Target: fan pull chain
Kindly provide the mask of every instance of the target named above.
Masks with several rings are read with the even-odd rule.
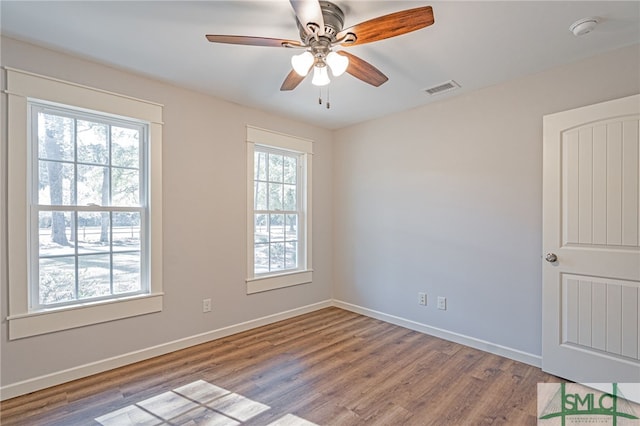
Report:
[[[330,97],[329,90],[327,87],[326,98],[326,104],[325,104],[327,109],[330,109]],[[318,101],[319,105],[322,105],[323,104],[322,95],[322,88],[319,88],[319,94]]]

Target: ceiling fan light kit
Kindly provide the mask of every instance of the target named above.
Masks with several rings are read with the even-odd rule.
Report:
[[[324,86],[329,85],[330,81],[327,70],[327,66],[314,66],[314,73],[312,81],[312,84],[316,86]]]
[[[349,59],[332,51],[325,56],[323,55],[314,56],[310,51],[306,51],[301,54],[295,55],[291,58],[292,69],[301,77],[306,77],[313,65],[314,71],[314,77],[311,83],[317,86],[323,86],[329,84],[330,80],[327,71],[327,66],[331,71],[333,76],[337,77],[341,75],[346,71],[349,64]]]
[[[335,78],[346,72],[367,84],[378,87],[389,79],[380,71],[366,61],[343,50],[333,51],[338,46],[345,48],[398,36],[424,28],[435,23],[431,6],[426,6],[400,11],[368,20],[344,29],[344,12],[336,5],[328,1],[308,0],[289,0],[295,13],[301,41],[249,36],[223,35],[206,35],[209,42],[272,47],[297,48],[306,49],[303,53],[295,55],[291,58],[292,71],[286,77],[280,89],[282,91],[294,90],[305,78],[313,67],[312,85],[325,86],[330,83],[328,67]]]
[[[301,54],[295,55],[291,58],[291,63],[293,68],[299,76],[305,77],[308,73],[315,60],[313,55],[310,51],[306,51]]]
[[[334,77],[338,77],[344,73],[347,69],[349,64],[349,60],[346,56],[342,56],[337,53],[332,51],[327,55],[326,60],[327,64],[331,70]]]

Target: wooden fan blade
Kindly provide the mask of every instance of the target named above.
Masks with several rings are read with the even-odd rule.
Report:
[[[354,55],[344,51],[338,51],[337,53],[348,58],[349,62],[346,72],[363,81],[376,87],[378,87],[387,81],[388,77],[372,65],[360,58]]]
[[[318,0],[289,0],[295,12],[297,19],[301,23],[308,35],[314,32],[309,28],[309,24],[317,28],[318,35],[324,35],[324,21],[322,11]]]
[[[355,42],[345,42],[341,44],[344,46],[349,46],[368,43],[397,36],[417,30],[428,26],[434,23],[433,11],[431,6],[425,6],[406,10],[382,16],[366,21],[343,30],[338,33],[337,37],[338,41],[350,33],[356,36]]]
[[[294,71],[296,70],[292,70],[287,76],[282,84],[280,91],[289,91],[295,89],[306,77],[301,76]]]
[[[275,47],[303,47],[303,45],[298,41],[291,40],[248,36],[224,35],[205,35],[208,41],[216,43],[236,44],[243,45],[260,46]]]

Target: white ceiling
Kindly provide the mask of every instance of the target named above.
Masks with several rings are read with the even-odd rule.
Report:
[[[640,41],[640,1],[497,1],[334,1],[345,13],[345,27],[385,14],[426,5],[433,6],[435,21],[433,26],[394,38],[347,49],[374,65],[389,77],[389,81],[377,89],[346,74],[331,81],[330,88],[331,110],[318,105],[318,89],[307,79],[293,92],[279,92],[280,85],[290,70],[290,57],[300,51],[280,48],[214,44],[205,40],[205,34],[226,34],[299,39],[293,10],[287,0],[251,1],[4,1],[0,3],[1,31],[4,35],[50,47],[207,93],[237,103],[275,112],[329,128],[339,128],[509,80]],[[576,19],[597,16],[602,22],[593,32],[581,37],[574,37],[568,28]],[[422,90],[452,79],[463,87],[452,93],[430,96]]]

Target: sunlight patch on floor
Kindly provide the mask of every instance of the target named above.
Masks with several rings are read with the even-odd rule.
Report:
[[[211,426],[216,425],[239,425],[270,409],[270,407],[202,380],[199,380],[186,385],[103,415],[95,419],[99,423],[104,426],[152,426],[188,424],[194,424]],[[287,414],[267,426],[315,426],[315,424],[292,414]]]
[[[273,422],[268,424],[267,426],[319,426],[315,424],[292,414],[288,414]]]

